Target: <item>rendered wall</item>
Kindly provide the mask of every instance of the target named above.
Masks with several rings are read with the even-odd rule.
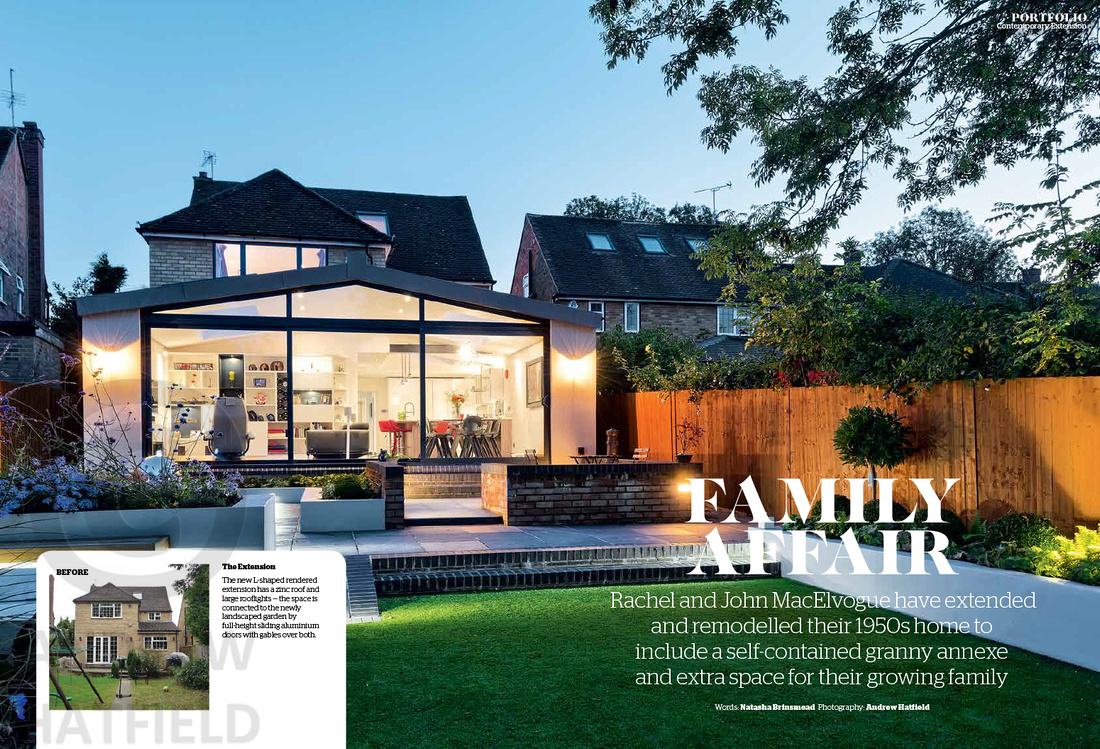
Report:
[[[576,454],[578,447],[584,447],[586,452],[596,453],[596,333],[594,329],[565,323],[552,322],[550,330],[551,359],[550,363],[551,457],[553,463],[572,463],[570,456]]]
[[[117,456],[136,465],[142,460],[141,377],[140,315],[136,310],[83,317],[83,376],[85,431],[85,443],[90,461],[101,460],[106,447],[109,443]]]

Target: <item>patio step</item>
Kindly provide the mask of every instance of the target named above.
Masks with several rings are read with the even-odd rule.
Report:
[[[406,514],[405,521],[406,527],[415,526],[486,525],[503,525],[503,519],[499,516],[494,516],[448,517],[411,517]]]
[[[347,576],[347,623],[355,623],[377,621],[381,618],[377,598],[375,577],[373,572],[371,556],[367,555],[350,555],[345,557]]]
[[[697,582],[703,578],[689,575],[707,548],[703,544],[583,547],[437,554],[409,554],[375,555],[371,559],[378,596],[394,596],[438,593],[648,583]],[[732,543],[725,546],[739,574],[747,578],[748,565],[747,544]],[[779,576],[778,563],[766,563],[767,576]],[[708,573],[716,571],[714,564],[702,568]]]

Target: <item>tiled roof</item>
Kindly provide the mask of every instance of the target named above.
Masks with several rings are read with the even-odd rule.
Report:
[[[386,264],[399,270],[455,281],[489,283],[493,280],[468,200],[465,196],[440,196],[325,188],[307,188],[354,217],[358,212],[386,214],[394,248]],[[191,199],[193,206],[225,193],[241,184],[237,182],[195,178]]]
[[[162,586],[145,587],[141,586],[118,586],[135,597],[140,593],[140,600],[139,611],[143,612],[148,611],[171,612],[172,610],[166,587]]]
[[[389,237],[359,220],[353,215],[297,182],[279,170],[275,169],[193,203],[188,207],[138,226],[139,233],[159,233],[252,236],[319,241],[323,240],[361,243],[388,242]]]
[[[179,630],[176,624],[171,621],[138,621],[138,632],[174,632]]]
[[[687,238],[708,238],[717,226],[631,222],[615,220],[527,214],[529,220],[561,297],[686,301],[717,301],[725,285],[724,279],[706,280],[687,242]],[[885,286],[900,292],[929,293],[945,298],[962,299],[975,294],[1001,294],[997,290],[961,281],[947,274],[907,260],[893,259],[887,263],[860,268],[866,280],[881,280]],[[607,234],[615,249],[610,251],[593,250],[589,243],[587,233]],[[667,254],[645,252],[639,237],[654,236],[659,238]],[[839,266],[825,265],[825,270],[831,272]]]
[[[721,279],[707,280],[699,270],[687,238],[708,238],[716,227],[708,225],[630,222],[615,220],[527,214],[529,221],[561,296],[568,297],[709,301],[717,300],[725,284]],[[606,234],[615,248],[611,251],[593,251],[587,238],[587,233]],[[639,236],[657,236],[668,254],[647,253],[641,244]]]
[[[127,591],[110,583],[100,586],[93,585],[90,592],[74,599],[73,603],[136,603],[137,599]]]

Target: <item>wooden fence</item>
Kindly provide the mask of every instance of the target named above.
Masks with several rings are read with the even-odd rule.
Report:
[[[82,426],[73,409],[61,407],[62,396],[76,397],[76,386],[64,386],[57,384],[25,384],[0,381],[0,395],[5,396],[8,405],[15,408],[21,415],[19,433],[0,431],[0,473],[10,458],[10,452],[15,448],[19,448],[40,459],[48,459],[53,457],[49,441],[62,435],[75,440],[82,432]],[[52,430],[44,427],[47,422],[55,426]],[[4,429],[5,420],[0,420],[0,430]]]
[[[600,448],[607,428],[620,429],[620,453],[628,454],[635,447],[650,447],[653,460],[674,458],[674,425],[688,419],[706,430],[695,459],[704,462],[704,476],[724,478],[729,489],[751,474],[768,511],[780,517],[786,505],[786,492],[778,478],[798,478],[811,492],[822,478],[856,478],[861,472],[841,463],[831,441],[838,422],[853,405],[878,404],[898,411],[914,430],[917,453],[903,465],[881,474],[885,478],[932,478],[942,492],[944,478],[960,479],[945,498],[945,506],[968,519],[985,503],[1000,502],[1020,512],[1036,512],[1053,519],[1064,531],[1079,523],[1094,526],[1100,521],[1100,377],[1018,379],[1003,384],[948,382],[908,403],[873,388],[814,387],[783,390],[718,391],[706,393],[698,408],[681,392],[666,398],[656,392],[601,396],[597,416]],[[918,493],[909,482],[897,482],[896,499],[912,507]]]

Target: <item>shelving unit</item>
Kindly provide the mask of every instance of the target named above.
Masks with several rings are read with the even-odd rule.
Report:
[[[253,437],[247,457],[275,456],[285,456],[289,448],[287,413],[287,384],[286,357],[244,355],[244,397],[245,407],[249,414],[249,432]]]
[[[343,407],[349,404],[349,376],[346,356],[296,356],[294,362],[293,391],[294,417],[293,433],[295,456],[305,456],[307,447],[305,434],[307,430],[334,429],[337,423],[343,424]]]

